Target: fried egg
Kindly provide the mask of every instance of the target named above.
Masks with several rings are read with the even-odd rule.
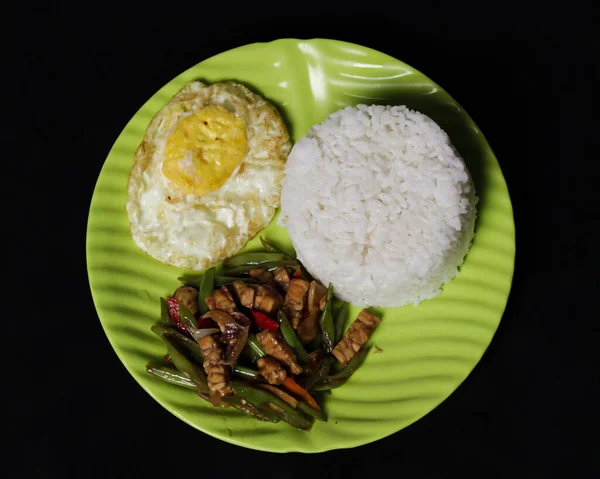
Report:
[[[285,163],[291,147],[288,131],[277,109],[270,103],[244,86],[233,82],[225,82],[208,85],[196,81],[188,84],[157,113],[148,126],[144,139],[136,151],[128,182],[128,199],[126,205],[132,238],[139,248],[161,262],[178,267],[199,270],[232,256],[269,223],[279,205]]]

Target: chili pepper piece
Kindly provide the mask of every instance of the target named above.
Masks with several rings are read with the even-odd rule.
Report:
[[[251,313],[254,319],[257,326],[262,329],[266,329],[273,332],[279,330],[279,324],[274,320],[270,318],[265,314],[261,312],[257,311],[251,310]]]
[[[188,334],[187,330],[182,322],[180,318],[179,303],[177,299],[173,297],[169,297],[167,300],[169,315],[170,318],[175,327],[182,333],[187,335]]]

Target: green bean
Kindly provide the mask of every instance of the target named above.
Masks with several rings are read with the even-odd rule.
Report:
[[[203,276],[194,274],[190,275],[185,274],[187,275],[180,276],[176,279],[184,285],[194,287],[195,289],[199,289]]]
[[[180,333],[176,330],[172,328],[166,328],[158,324],[152,326],[151,330],[162,339],[166,336],[177,342],[178,346],[190,360],[199,365],[203,365],[203,357],[200,348],[196,342]]]
[[[195,390],[197,389],[196,384],[175,368],[156,363],[149,362],[146,366],[146,371],[151,375],[166,382]]]
[[[279,309],[277,312],[277,316],[280,326],[280,330],[286,342],[292,349],[295,353],[300,363],[305,364],[308,359],[308,355],[296,333],[290,324],[283,310]]]
[[[318,420],[322,422],[327,423],[327,415],[323,411],[319,411],[313,408],[303,401],[299,401],[297,409],[306,414],[313,417]]]
[[[240,266],[251,265],[257,266],[264,263],[284,260],[285,258],[284,254],[280,253],[260,252],[248,252],[239,254],[227,260],[223,264],[224,270],[229,270]]]
[[[241,281],[247,283],[254,284],[260,282],[256,279],[251,277],[241,277],[221,276],[215,276],[215,288],[220,286],[229,284],[235,281]]]
[[[312,351],[317,350],[322,348],[322,333],[320,329],[320,327],[316,337],[307,345],[307,349]]]
[[[327,356],[320,361],[315,368],[312,373],[308,378],[304,387],[307,391],[311,391],[315,385],[320,383],[325,380],[328,376],[331,369],[331,365],[334,360],[331,356]]]
[[[239,275],[249,273],[253,269],[260,268],[272,271],[276,269],[281,266],[297,266],[297,261],[293,260],[288,260],[282,259],[280,260],[272,261],[268,261],[263,263],[255,264],[246,264],[240,265],[230,269],[226,269],[226,273],[231,276]]]
[[[342,339],[344,332],[345,325],[348,317],[350,304],[344,301],[341,305],[336,315],[335,320],[335,338],[334,342],[336,344]]]
[[[321,382],[316,384],[313,388],[314,391],[325,391],[340,387],[349,379],[362,363],[366,357],[370,349],[368,348],[363,348],[356,353],[355,355],[341,371],[334,375],[324,378]]]
[[[260,410],[244,399],[239,396],[225,396],[221,398],[222,402],[244,413],[254,419],[265,422],[276,423],[280,421],[279,417],[272,411],[266,410]]]
[[[206,303],[205,299],[212,294],[214,288],[215,268],[211,267],[206,270],[203,276],[199,287],[198,302],[198,308],[201,314],[204,314],[209,311],[208,305]]]
[[[172,326],[173,324],[169,313],[167,300],[161,296],[160,300],[161,306],[161,319],[159,324],[163,325],[164,326]]]
[[[255,334],[249,334],[248,336],[247,343],[246,343],[249,347],[249,349],[258,357],[256,358],[261,358],[267,356],[267,354],[264,350],[262,346],[260,344]]]
[[[237,375],[241,377],[243,377],[251,379],[257,379],[260,377],[259,372],[253,369],[245,367],[240,365],[237,365],[233,367],[233,372]]]
[[[333,350],[335,338],[335,326],[331,312],[333,293],[333,286],[330,282],[327,293],[327,300],[325,308],[320,317],[320,323],[322,334],[322,340],[325,351],[329,353]]]
[[[193,333],[198,329],[198,325],[197,321],[195,317],[187,307],[179,300],[179,308],[180,318],[183,325],[191,336],[193,337]]]
[[[182,343],[178,342],[170,335],[164,332],[161,336],[167,348],[167,350],[173,362],[179,371],[191,379],[197,386],[198,393],[210,394],[208,386],[206,373],[202,367],[190,361],[183,351]]]
[[[231,380],[230,385],[237,395],[244,399],[262,412],[263,411],[270,411],[275,413],[280,419],[294,427],[301,430],[308,431],[312,428],[314,418],[303,413],[295,409],[274,395],[265,390],[256,388],[246,383]]]
[[[293,256],[288,254],[282,250],[269,243],[261,236],[260,235],[260,240],[262,244],[269,252],[283,255],[286,259],[293,260],[297,259]]]

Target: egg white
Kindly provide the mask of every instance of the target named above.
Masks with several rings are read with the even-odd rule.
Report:
[[[279,113],[274,106],[242,85],[230,82],[207,85],[200,82],[192,82],[184,87],[151,121],[142,142],[136,152],[128,183],[128,200],[126,204],[132,238],[139,247],[154,258],[166,264],[196,270],[204,269],[233,255],[270,222],[279,205],[285,162],[291,147],[288,133]],[[206,105],[220,105],[243,120],[246,128],[248,151],[231,176],[215,191],[201,196],[188,194],[164,176],[162,170],[166,142],[181,120]]]

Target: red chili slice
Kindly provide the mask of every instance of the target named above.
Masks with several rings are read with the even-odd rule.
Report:
[[[251,310],[251,313],[255,321],[256,325],[260,328],[275,332],[279,329],[279,324],[274,320],[270,318],[265,314],[261,312],[257,311]]]
[[[168,309],[171,320],[175,326],[179,331],[187,336],[188,332],[187,330],[181,321],[180,317],[179,304],[177,299],[173,297],[169,297],[167,301],[168,305]]]

